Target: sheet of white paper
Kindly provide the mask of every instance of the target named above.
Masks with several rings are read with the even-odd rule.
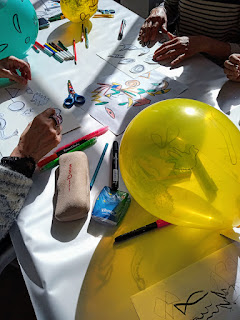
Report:
[[[111,64],[118,69],[122,71],[132,78],[142,75],[154,69],[158,68],[160,64],[163,65],[168,65],[166,61],[158,63],[152,60],[153,55],[156,49],[157,49],[162,45],[158,41],[155,45],[150,48],[146,46],[141,46],[136,39],[132,44],[124,43],[120,43],[117,50],[111,51],[108,50],[97,53],[97,55]]]
[[[53,104],[46,94],[39,91],[37,87],[31,83],[26,87],[16,84],[0,89],[0,156],[8,156],[17,144],[20,136],[29,122],[31,122],[35,116],[50,107],[55,109],[57,114],[61,114],[63,119],[62,128],[63,128],[62,133],[64,134],[81,126],[79,124],[72,115],[70,110],[65,109],[61,106]]]
[[[202,260],[178,272],[172,276],[131,297],[133,303],[140,319],[141,320],[147,320],[151,319],[164,320],[168,319],[175,320],[201,320],[213,319],[220,320],[240,320],[240,268],[239,264],[240,250],[239,246],[232,244],[219,250]]]
[[[229,238],[235,241],[240,242],[240,227],[234,227],[231,229],[225,230],[221,232],[221,234],[228,238]]]
[[[52,0],[45,1],[41,0],[39,0],[37,4],[38,5],[34,5],[38,18],[40,18],[42,17],[47,19],[62,12],[61,10],[60,3],[60,2]]]
[[[104,77],[98,79],[92,84],[86,88],[83,94],[86,98],[86,103],[81,107],[91,115],[91,116],[104,125],[108,125],[110,130],[115,134],[118,135],[122,133],[133,118],[142,110],[153,103],[167,99],[175,98],[187,88],[187,86],[175,80],[169,78],[155,70],[134,79],[130,78],[122,72],[117,72],[113,75]]]

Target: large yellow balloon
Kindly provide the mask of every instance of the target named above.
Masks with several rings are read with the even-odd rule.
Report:
[[[62,0],[60,1],[62,13],[64,14],[64,16],[73,22],[84,22],[88,20],[97,10],[98,2],[98,0]]]
[[[240,133],[233,123],[223,113],[208,105],[197,101],[186,99],[173,99],[156,103],[140,112],[132,121],[127,128],[122,139],[120,149],[120,168],[123,179],[129,191],[138,203],[145,209],[157,217],[177,225],[211,229],[222,229],[235,226],[240,224]]]

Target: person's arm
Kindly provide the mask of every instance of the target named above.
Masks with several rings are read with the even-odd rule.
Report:
[[[167,33],[167,26],[168,22],[172,23],[177,19],[178,13],[178,8],[179,0],[165,0],[165,1],[161,3],[158,7],[152,9],[149,16],[147,18],[141,28],[139,34],[139,39],[142,43],[146,44],[150,41],[155,41],[158,35],[159,31],[162,31],[163,33]]]
[[[46,154],[52,149],[58,145],[61,140],[61,126],[56,126],[56,122],[52,118],[55,114],[55,110],[50,108],[37,116],[27,127],[21,136],[18,144],[9,157],[5,157],[1,158],[0,175],[0,239],[5,236],[16,219],[23,205],[33,181],[30,179],[35,169],[35,164]]]
[[[0,184],[1,188],[0,197],[0,239],[4,238],[15,220],[23,205],[26,197],[32,184],[32,180],[19,173],[9,169],[6,167],[0,166]]]
[[[9,79],[25,85],[27,84],[28,80],[31,80],[31,73],[29,64],[23,60],[17,58],[13,56],[10,56],[1,60],[0,61],[0,78],[9,78]]]
[[[153,58],[154,60],[159,61],[170,59],[171,61],[171,66],[175,66],[187,58],[191,57],[197,53],[206,53],[213,57],[222,59],[226,59],[230,55],[231,51],[231,47],[230,43],[223,42],[212,38],[200,35],[201,36],[188,36],[176,37],[172,35],[172,39],[164,43],[160,48],[155,51]]]

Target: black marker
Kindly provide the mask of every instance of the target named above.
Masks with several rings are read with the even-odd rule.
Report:
[[[171,224],[163,220],[160,219],[156,221],[143,227],[139,228],[124,234],[119,236],[115,238],[115,243],[130,239],[131,238],[144,233],[152,230],[156,228],[160,228]]]
[[[116,141],[113,142],[112,153],[112,190],[116,190],[118,189],[119,181],[119,172],[118,155],[118,142]]]

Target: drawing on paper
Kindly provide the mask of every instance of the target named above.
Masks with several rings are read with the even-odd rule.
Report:
[[[1,113],[0,116],[0,140],[6,140],[14,136],[18,135],[18,131],[17,129],[10,135],[6,135],[5,132],[6,127],[7,123],[4,117],[4,114]]]
[[[15,84],[6,88],[0,88],[0,102],[1,106],[0,123],[0,146],[3,156],[8,156],[12,151],[18,142],[18,138],[29,123],[33,120],[35,116],[47,109],[55,107],[51,100],[46,94],[42,92],[32,83],[25,87]],[[79,126],[78,122],[73,117],[71,113],[60,108],[57,107],[55,109],[57,114],[62,117],[63,121],[62,126],[63,130],[63,134],[69,131],[73,130]]]
[[[135,74],[141,75],[154,69],[155,69],[161,65],[166,65],[167,63],[162,61],[160,62],[153,61],[153,57],[154,53],[161,45],[160,43],[156,43],[153,47],[142,46],[138,41],[134,41],[134,43],[129,44],[125,43],[120,44],[117,49],[113,52],[109,50],[104,51],[97,53],[97,55],[128,75],[133,78]],[[135,62],[135,66],[131,65]]]
[[[127,108],[147,105],[151,104],[151,100],[144,97],[141,95],[146,94],[152,96],[168,93],[172,88],[167,88],[169,84],[166,80],[160,83],[151,83],[151,85],[157,89],[148,89],[140,88],[141,84],[139,80],[129,80],[125,82],[124,88],[120,83],[113,82],[109,84],[105,83],[97,83],[98,87],[92,91],[92,101],[94,101],[96,106],[101,105],[107,104],[111,102],[111,99],[115,99],[119,96],[125,95],[126,99],[126,102],[122,102],[118,103],[118,106],[127,106]],[[103,101],[104,97],[108,99],[107,101]]]
[[[235,320],[239,319],[240,305],[240,283],[238,275],[240,270],[239,263],[239,249],[233,245],[229,245],[223,249],[175,274],[167,279],[160,282],[132,297],[132,300],[141,320],[151,319],[156,317],[160,320],[172,319],[173,320],[206,320],[210,319],[223,320]]]
[[[93,83],[85,89],[84,94],[86,98],[86,103],[81,108],[89,113],[93,117],[104,125],[108,125],[111,131],[116,134],[122,133],[135,115],[146,107],[156,102],[166,99],[170,99],[176,97],[188,87],[154,70],[148,72],[133,79],[120,72],[117,72],[113,75],[104,77],[100,77]]]
[[[146,287],[145,281],[143,277],[143,275],[141,275],[140,269],[142,261],[144,260],[144,257],[137,252],[139,251],[136,251],[133,257],[131,264],[131,270],[132,276],[139,290],[143,290],[147,288]]]

